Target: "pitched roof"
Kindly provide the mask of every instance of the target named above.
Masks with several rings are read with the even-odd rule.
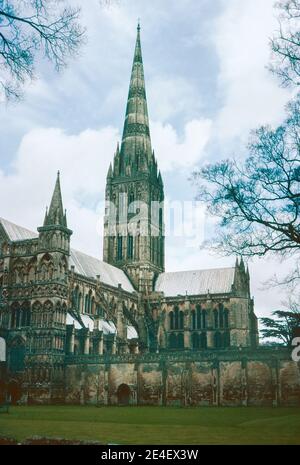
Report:
[[[235,268],[231,267],[232,268],[225,268],[201,270],[184,271],[176,272],[166,272],[159,275],[155,285],[155,291],[164,293],[166,297],[176,296],[180,295],[185,296],[186,294],[191,295],[201,295],[209,293],[214,294],[218,294],[229,293],[234,282]]]
[[[134,288],[125,274],[122,270],[106,263],[100,260],[73,249],[71,249],[70,255],[69,266],[74,265],[76,273],[80,274],[86,277],[96,278],[97,275],[100,275],[100,280],[104,283],[116,287],[121,283],[123,290],[130,292],[134,292]],[[36,233],[14,224],[4,219],[0,218],[0,223],[3,227],[8,237],[12,241],[32,239],[39,237]]]
[[[124,272],[120,269],[95,258],[73,249],[71,249],[70,266],[74,265],[76,273],[88,277],[95,277],[100,274],[100,280],[105,283],[114,287],[118,287],[118,283],[122,285],[123,290],[130,292],[134,292],[134,288],[127,277]]]
[[[25,240],[32,239],[38,237],[37,233],[31,231],[25,228],[15,224],[2,218],[0,218],[0,224],[1,224],[9,239],[9,240],[14,241]]]

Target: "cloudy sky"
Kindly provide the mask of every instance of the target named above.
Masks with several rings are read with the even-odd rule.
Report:
[[[170,200],[193,200],[195,193],[188,179],[193,169],[208,161],[214,161],[233,156],[243,158],[249,130],[263,124],[277,125],[283,117],[285,104],[289,98],[289,92],[281,88],[266,68],[270,56],[269,39],[278,26],[273,8],[273,0],[152,0],[115,0],[107,7],[107,2],[99,0],[76,0],[75,4],[82,6],[82,22],[87,26],[88,42],[82,49],[79,57],[71,62],[63,73],[57,75],[48,63],[42,62],[37,65],[38,78],[26,89],[25,98],[21,103],[0,106],[0,216],[34,230],[42,223],[45,207],[49,204],[57,171],[61,171],[62,190],[70,228],[74,231],[71,246],[102,258],[102,211],[106,172],[122,131],[136,32],[137,18],[141,23],[141,34],[152,142],[164,179],[166,197]],[[166,265],[168,271],[226,266],[234,264],[235,257],[227,258],[218,257],[200,249],[197,242],[174,237],[167,240]],[[288,264],[263,259],[249,262],[253,289],[258,317],[276,309],[285,296],[278,291],[262,289],[262,284],[276,272],[281,273],[288,268]],[[202,216],[202,227],[207,239],[211,232],[211,219]]]

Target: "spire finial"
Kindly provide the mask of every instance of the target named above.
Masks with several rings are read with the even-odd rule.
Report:
[[[152,163],[151,157],[152,155],[147,104],[146,95],[144,75],[142,55],[140,35],[140,21],[138,18],[137,30],[137,34],[134,53],[129,90],[124,125],[120,152],[124,158],[129,160],[135,157],[137,150],[141,147],[144,151],[146,156],[147,162]]]
[[[57,177],[54,190],[51,202],[48,211],[46,211],[46,215],[45,219],[44,226],[49,225],[58,225],[66,227],[66,221],[64,217],[64,212],[63,208],[61,192],[60,183],[60,171],[57,172]]]
[[[140,32],[140,18],[138,18],[137,31]]]

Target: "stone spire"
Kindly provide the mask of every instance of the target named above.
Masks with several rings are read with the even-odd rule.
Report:
[[[58,172],[55,186],[52,198],[48,212],[46,214],[43,226],[51,226],[58,225],[67,228],[66,214],[63,209],[62,197],[61,193],[60,182],[60,173]]]
[[[104,230],[103,253],[104,261],[124,270],[137,288],[142,292],[152,290],[155,279],[158,274],[164,271],[164,230],[163,207],[154,215],[152,208],[152,201],[156,205],[161,204],[164,199],[164,195],[162,178],[158,171],[157,161],[151,147],[149,124],[140,37],[140,26],[138,25],[134,55],[121,146],[117,145],[112,168],[109,168],[106,184],[105,196],[107,203],[106,213],[104,219]],[[129,227],[125,228],[124,213],[127,217],[126,221],[129,226],[132,219],[132,213],[127,210],[129,203],[133,204],[138,201],[142,201],[147,204],[147,216],[143,220],[143,234],[131,234]],[[116,224],[112,226],[111,221],[116,211]]]
[[[140,26],[138,23],[137,31],[137,35],[135,48],[131,75],[124,126],[120,153],[121,155],[121,161],[127,165],[134,162],[137,170],[143,170],[143,165],[147,165],[152,159],[152,155],[147,105],[143,65],[140,36]],[[144,166],[145,170],[148,167]]]

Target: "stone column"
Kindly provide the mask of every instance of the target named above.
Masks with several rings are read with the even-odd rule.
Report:
[[[103,355],[103,333],[102,331],[99,335],[98,344],[98,355]]]
[[[68,353],[70,354],[74,354],[75,338],[75,329],[74,324],[70,327],[68,336],[69,336]]]
[[[112,354],[116,354],[117,350],[116,337],[116,335],[114,335],[113,338],[112,350]]]
[[[87,329],[84,333],[83,335],[84,339],[83,349],[84,349],[83,351],[85,355],[89,354],[89,350],[90,338],[89,330]]]
[[[132,351],[133,354],[138,354],[139,352],[138,341],[134,341],[136,342],[131,343]]]
[[[208,331],[207,332],[207,347],[209,348],[213,348],[214,346],[213,333],[214,332],[210,330]]]

